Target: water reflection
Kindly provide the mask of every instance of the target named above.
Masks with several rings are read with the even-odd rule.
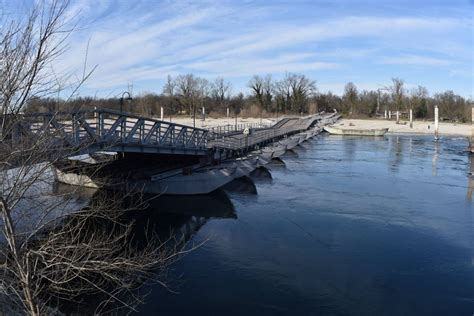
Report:
[[[139,240],[145,241],[150,234],[155,234],[162,239],[167,239],[171,236],[181,240],[180,243],[187,243],[210,219],[236,219],[237,217],[234,206],[228,196],[224,191],[218,190],[206,195],[184,196],[169,196],[165,195],[154,198],[146,195],[145,198],[153,198],[147,202],[148,208],[134,212],[128,214],[128,217],[136,223],[135,227],[146,228],[148,229],[141,229],[134,233]]]
[[[403,163],[403,146],[404,148],[403,140],[398,136],[391,138],[390,139],[391,146],[389,148],[390,152],[392,156],[392,160],[390,166],[390,170],[395,173],[398,173],[400,165]]]
[[[356,150],[357,148],[357,140],[361,138],[359,137],[347,137],[349,138],[345,141],[344,142],[344,154],[345,154],[344,158],[347,159],[351,160],[354,159]]]
[[[470,167],[468,177],[468,181],[467,200],[468,202],[472,202],[472,198],[474,190],[474,154],[471,153],[469,156],[469,163]]]
[[[432,174],[433,176],[437,176],[438,163],[439,157],[440,148],[440,144],[437,140],[434,144],[434,151],[432,161]]]
[[[459,315],[473,313],[474,270],[471,264],[473,244],[472,208],[466,204],[466,176],[467,166],[465,154],[458,151],[465,144],[457,140],[440,142],[438,172],[442,177],[433,178],[431,167],[434,150],[432,138],[424,137],[346,138],[331,136],[322,138],[306,150],[298,150],[299,159],[285,159],[288,169],[275,168],[271,171],[274,179],[271,183],[257,181],[258,199],[236,194],[231,196],[239,216],[239,221],[214,221],[194,237],[195,242],[211,233],[214,237],[200,250],[180,262],[176,267],[177,273],[187,279],[178,296],[152,290],[151,297],[141,311],[143,315],[203,314],[262,315],[286,314],[307,315]]]
[[[230,192],[233,192],[243,194],[257,195],[257,190],[256,186],[254,182],[251,178],[250,178],[246,176],[235,179],[229,183],[222,187],[222,190]]]
[[[115,295],[114,300],[110,300],[110,295],[94,291],[93,295],[85,292],[74,298],[79,303],[71,303],[70,299],[54,301],[54,306],[64,313],[92,314],[117,309],[123,312],[124,301],[133,306],[141,295],[140,288],[147,280],[146,274],[161,282],[166,281],[166,267],[182,255],[182,251],[195,247],[194,243],[190,243],[193,237],[209,220],[220,218],[233,219],[237,218],[234,206],[226,193],[219,190],[208,195],[190,196],[175,196],[127,195],[123,198],[120,192],[103,190],[85,189],[81,190],[76,187],[57,183],[53,187],[56,195],[72,196],[78,207],[83,208],[85,200],[91,208],[98,203],[114,204],[113,208],[100,212],[83,222],[80,229],[81,248],[77,248],[78,252],[94,249],[94,253],[89,254],[97,263],[104,260],[122,262],[128,260],[145,260],[143,256],[150,252],[159,254],[160,261],[147,266],[147,270],[136,269],[132,264],[124,271],[108,271],[108,274],[126,276],[131,288],[123,291],[113,282],[95,273],[93,279],[88,281],[100,285]],[[84,218],[88,213],[76,212],[61,221],[52,231],[70,231],[70,226]],[[108,251],[104,253],[92,247],[105,241],[113,247],[113,253]],[[48,241],[39,236],[36,242],[40,245]]]
[[[284,161],[280,158],[279,157],[277,158],[272,158],[270,162],[267,165],[270,169],[274,167],[282,167],[282,168],[286,167],[286,165]]]
[[[286,151],[285,156],[285,157],[298,158],[298,153],[293,149]]]
[[[272,176],[270,172],[267,168],[262,166],[256,169],[250,173],[250,177],[255,180],[260,181],[270,181],[272,180]]]

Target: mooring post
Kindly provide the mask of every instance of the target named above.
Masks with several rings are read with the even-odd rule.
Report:
[[[411,128],[413,128],[413,111],[411,108],[409,111],[410,127]]]
[[[435,105],[434,113],[435,117],[435,140],[438,140],[439,138],[439,110],[437,105]]]
[[[399,124],[400,112],[398,109],[396,112],[396,123]]]
[[[227,118],[229,118],[230,114],[228,106],[227,109]]]
[[[391,116],[392,114],[390,109],[388,112],[388,119],[391,120]]]
[[[387,110],[385,110],[384,115],[384,119],[387,119],[388,117]]]
[[[162,120],[163,122],[164,118],[164,110],[162,106],[160,110],[161,110],[160,120]]]
[[[205,121],[205,107],[202,107],[202,120]]]
[[[471,149],[471,153],[474,153],[474,105],[471,109],[472,115],[472,120],[471,122],[472,128],[471,143],[470,141],[471,146],[470,151]]]

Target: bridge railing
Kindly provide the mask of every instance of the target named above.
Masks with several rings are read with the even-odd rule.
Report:
[[[246,129],[258,129],[267,128],[271,127],[271,124],[257,123],[246,123],[242,124],[230,124],[217,126],[209,129],[209,140],[215,139],[222,138],[220,137],[234,135],[242,133]]]
[[[86,143],[115,146],[137,145],[197,149],[207,149],[207,130],[187,126],[139,116],[134,114],[105,109],[99,110],[81,111],[71,112],[24,114],[3,118],[12,122],[10,132],[10,140],[14,143],[26,138],[32,139],[46,135],[50,135],[58,140],[58,145],[80,146]]]
[[[308,129],[315,121],[323,118],[319,115],[313,115],[304,118],[287,120],[282,125],[277,128],[271,128],[260,130],[252,130],[250,134],[247,136],[241,134],[237,135],[228,135],[230,136],[223,135],[222,137],[214,139],[211,143],[213,147],[223,148],[235,150],[242,149],[260,144],[265,142],[282,136],[291,134]]]

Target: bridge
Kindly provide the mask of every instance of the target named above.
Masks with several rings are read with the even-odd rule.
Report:
[[[39,144],[45,148],[34,162],[52,161],[57,181],[81,186],[114,188],[125,183],[130,190],[134,188],[146,193],[160,193],[184,195],[209,193],[238,177],[246,176],[255,169],[262,167],[272,159],[278,157],[321,131],[321,126],[311,127],[316,124],[330,123],[338,118],[337,113],[323,115],[317,114],[304,117],[289,117],[281,119],[272,126],[254,125],[241,125],[207,130],[106,109],[90,111],[79,111],[68,113],[47,113],[25,114],[0,117],[1,130],[0,141],[0,155],[8,158],[9,169],[21,165],[22,161],[32,161],[22,158],[35,153],[30,149]],[[113,155],[103,155],[110,151]]]
[[[8,131],[4,131],[2,137],[3,148],[14,148],[19,144],[32,143],[47,135],[51,150],[62,150],[66,149],[69,154],[79,155],[103,151],[126,153],[163,154],[201,156],[209,156],[213,151],[225,149],[229,155],[248,151],[283,137],[308,129],[313,123],[322,118],[319,114],[301,118],[284,118],[272,126],[253,125],[255,126],[242,125],[224,128],[219,127],[209,130],[197,128],[107,109],[71,112],[24,114],[0,118],[9,127]],[[244,134],[245,128],[250,133]]]
[[[79,154],[91,153],[99,151],[106,151],[132,153],[170,154],[191,155],[208,155],[208,149],[207,144],[208,130],[201,129],[140,116],[129,113],[123,113],[113,110],[102,109],[96,110],[71,112],[23,114],[4,118],[9,129],[3,137],[3,142],[10,143],[12,148],[19,144],[33,142],[46,135],[50,141],[51,149],[59,149],[68,148],[70,153]]]

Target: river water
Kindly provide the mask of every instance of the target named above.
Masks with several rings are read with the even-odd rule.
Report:
[[[429,136],[389,136],[382,138],[349,138],[321,135],[282,157],[284,164],[271,164],[269,173],[262,171],[250,179],[239,180],[225,190],[206,197],[190,198],[166,198],[157,204],[155,211],[164,227],[180,228],[192,232],[188,245],[205,243],[172,266],[169,276],[171,289],[179,293],[173,293],[158,285],[147,287],[149,293],[139,311],[140,315],[296,315],[472,315],[474,311],[474,238],[473,203],[470,199],[474,184],[469,175],[471,164],[466,150],[467,142],[461,138],[444,138],[436,144]]]

